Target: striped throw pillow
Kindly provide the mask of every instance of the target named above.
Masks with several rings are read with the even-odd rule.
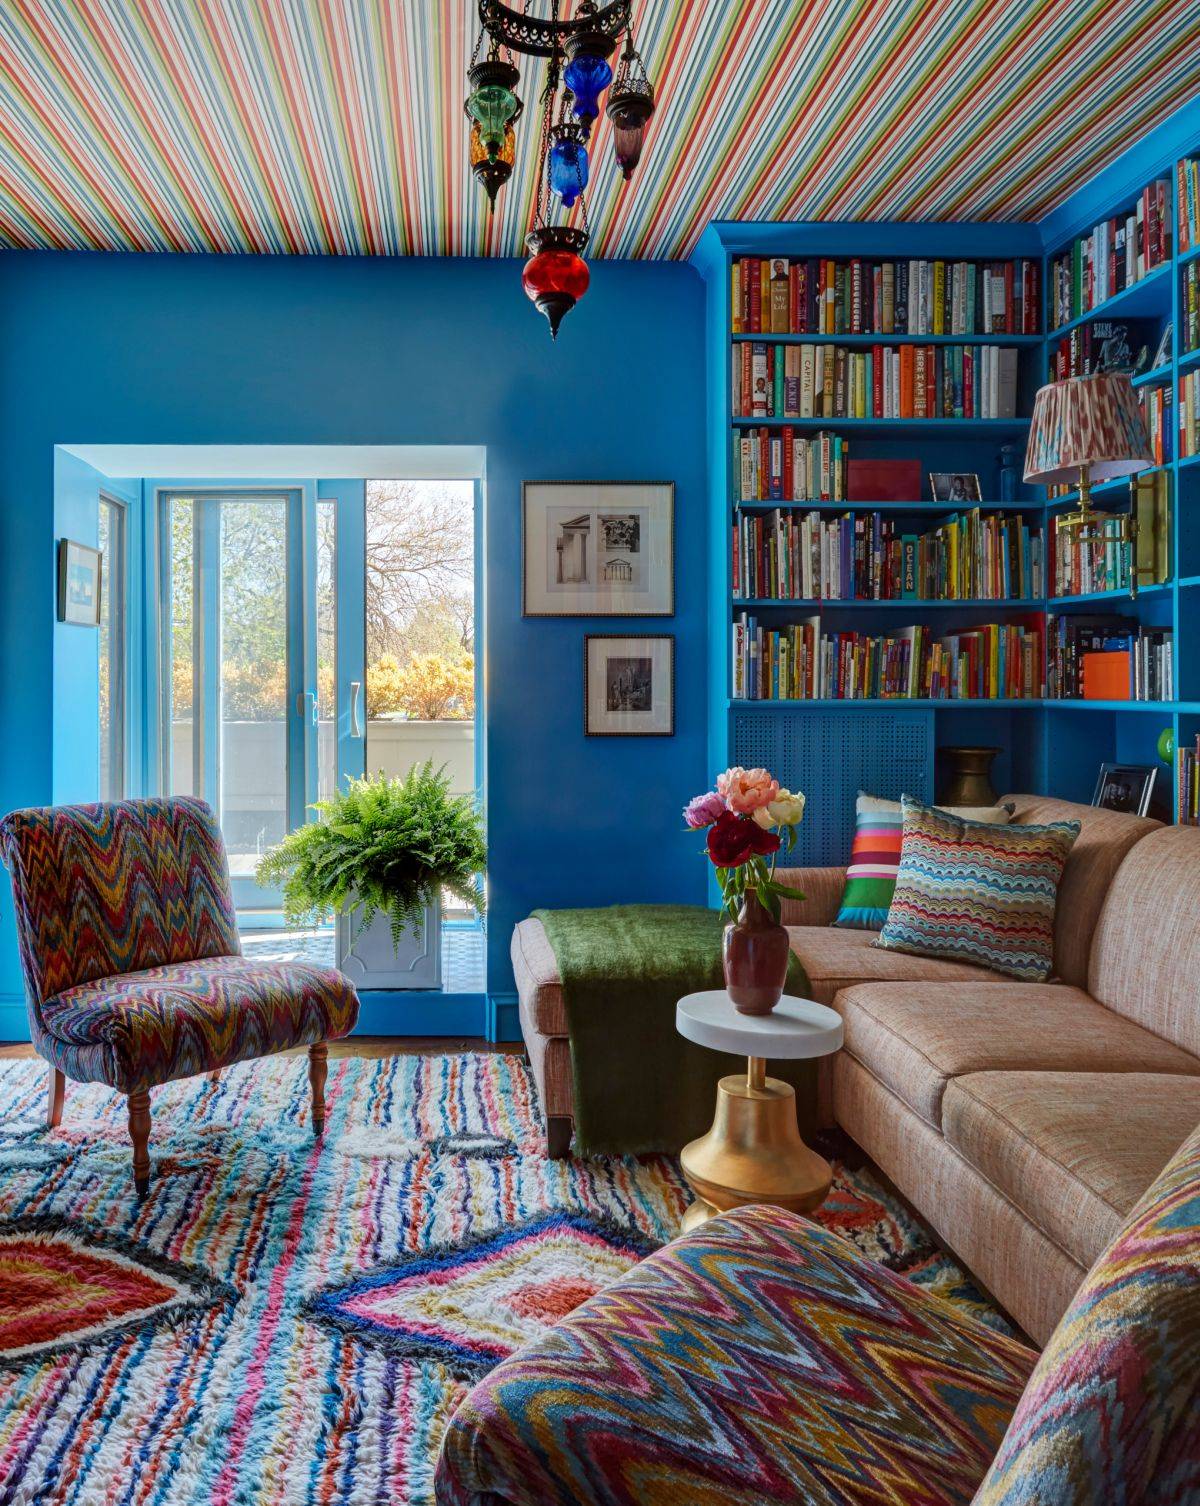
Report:
[[[891,903],[900,861],[902,829],[902,810],[900,802],[876,797],[860,792],[856,804],[856,829],[845,885],[834,925],[847,928],[878,929],[884,925]],[[1011,819],[1015,806],[1010,803],[1002,806],[984,807],[946,807],[951,814],[987,823],[1004,824]]]
[[[1079,821],[999,826],[959,818],[905,796],[903,800],[903,828],[900,866],[886,924],[872,945],[911,954],[968,962],[1026,981],[1043,981],[1050,975],[1057,890],[1067,857],[1080,831]]]

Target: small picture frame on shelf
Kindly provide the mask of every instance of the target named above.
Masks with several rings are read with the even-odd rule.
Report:
[[[1093,807],[1101,807],[1108,810],[1145,816],[1148,812],[1153,794],[1157,772],[1154,766],[1144,766],[1102,763],[1092,801]]]
[[[525,482],[523,485],[523,617],[606,616],[671,616],[674,612],[674,485],[670,482]]]
[[[584,728],[586,736],[672,736],[674,732],[674,637],[670,635],[648,635],[642,636],[591,634],[584,637]]]
[[[58,544],[57,614],[59,622],[98,628],[101,619],[102,555],[98,549],[63,537]]]
[[[975,473],[935,473],[930,473],[931,496],[933,501],[960,505],[982,501],[982,494],[979,476]]]

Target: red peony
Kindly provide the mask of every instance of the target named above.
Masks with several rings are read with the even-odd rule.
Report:
[[[725,811],[709,829],[707,847],[711,861],[718,867],[732,868],[741,866],[754,854],[765,856],[777,852],[780,846],[780,837],[774,832],[765,830],[751,819],[738,816]]]

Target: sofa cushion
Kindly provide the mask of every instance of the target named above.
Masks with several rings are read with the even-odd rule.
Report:
[[[567,1036],[568,1032],[561,979],[556,958],[541,921],[534,917],[519,922],[514,929],[510,949],[516,984],[524,1018],[531,1019],[538,1032],[548,1036]]]
[[[1080,830],[1079,822],[1005,826],[968,821],[904,796],[901,861],[890,911],[875,945],[891,950],[976,963],[1025,981],[1043,981],[1051,975],[1057,889],[1067,855]]]
[[[463,1399],[444,1436],[434,1484],[442,1506],[516,1502],[553,1506],[879,1506],[886,1502],[966,1506],[980,1481],[1032,1368],[1034,1352],[869,1259],[836,1235],[782,1210],[757,1205],[724,1215],[667,1245],[492,1371]]]
[[[1070,820],[1079,821],[1081,830],[1067,858],[1059,884],[1054,934],[1052,978],[1057,981],[1087,988],[1089,960],[1095,929],[1113,877],[1129,850],[1144,837],[1162,824],[1152,819],[1039,796],[1013,794],[1003,797],[1004,803],[1015,802],[1014,824],[1046,824]]]
[[[941,1128],[943,1094],[948,1080],[967,1073],[997,1071],[1153,1072],[1200,1076],[1200,1060],[1105,1009],[1081,990],[1062,985],[1013,983],[1001,980],[981,987],[942,982],[864,984],[841,992],[833,1003],[844,1019],[844,1048],[928,1123]]]
[[[839,990],[864,982],[895,980],[921,980],[991,982],[1002,984],[1007,981],[1000,974],[976,966],[885,951],[872,947],[876,932],[842,928],[788,926],[791,949],[803,963],[810,981],[810,998],[831,1005]]]
[[[1096,1503],[1121,1503],[1125,1506],[1184,1506],[1200,1499],[1200,1233],[1200,1130],[1195,1130],[1146,1193],[1119,1234],[1085,1278],[1068,1311],[1043,1352],[975,1502],[975,1506],[1092,1506]]]
[[[1132,849],[1116,873],[1096,929],[1090,971],[1090,991],[1110,1008],[1200,1056],[1200,828],[1176,826],[1153,832]]]
[[[946,1086],[942,1109],[943,1132],[947,1141],[1041,1230],[1082,1265],[1090,1265],[1118,1231],[1131,1209],[1200,1120],[1200,1078],[1154,1073],[988,1071],[957,1077]]]

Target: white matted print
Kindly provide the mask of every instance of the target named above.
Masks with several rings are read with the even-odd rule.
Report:
[[[524,616],[633,616],[672,615],[674,587],[673,535],[674,483],[552,482],[525,482],[523,492],[524,587],[523,608]]]
[[[669,635],[629,636],[607,635],[586,635],[584,641],[584,732],[590,736],[674,735],[674,638]]]

